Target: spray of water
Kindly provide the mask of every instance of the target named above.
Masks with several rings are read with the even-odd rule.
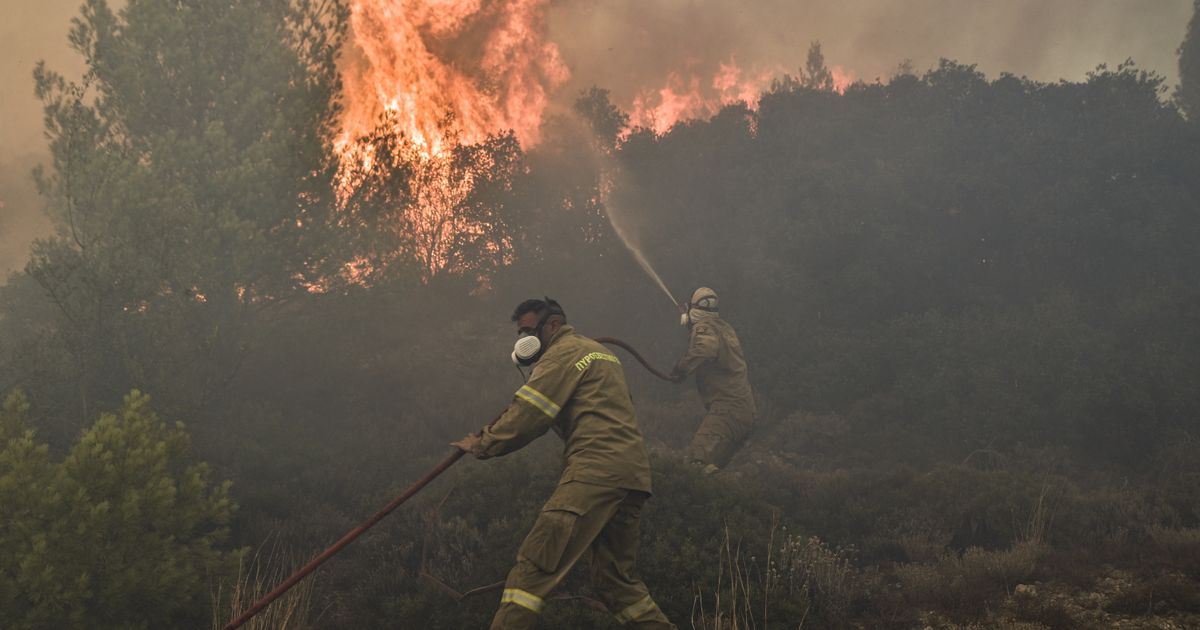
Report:
[[[619,167],[614,164],[609,164],[601,173],[601,184],[600,188],[601,196],[609,221],[617,235],[641,267],[657,284],[677,308],[679,304],[640,248],[631,237],[622,221],[617,218],[623,209],[619,207],[612,192],[619,177]]]

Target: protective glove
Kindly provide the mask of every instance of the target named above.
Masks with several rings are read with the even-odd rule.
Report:
[[[481,440],[481,433],[472,433],[457,441],[450,443],[450,445],[459,449],[465,453],[472,454],[477,454],[479,448],[479,444]]]

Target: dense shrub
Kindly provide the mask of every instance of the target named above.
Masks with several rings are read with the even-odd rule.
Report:
[[[0,609],[4,610],[6,628],[124,628],[201,627],[207,622],[209,587],[236,568],[238,554],[222,551],[234,508],[228,483],[212,485],[207,465],[188,461],[188,437],[182,426],[168,427],[149,409],[147,396],[133,391],[116,414],[104,414],[84,432],[60,462],[24,423],[28,405],[21,394],[10,394],[0,415],[0,504],[4,504],[5,526],[0,532]]]

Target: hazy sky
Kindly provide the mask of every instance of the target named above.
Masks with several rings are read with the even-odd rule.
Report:
[[[43,59],[54,68],[78,76],[82,71],[83,64],[69,48],[67,36],[71,18],[82,4],[81,0],[0,0],[0,203],[4,204],[0,209],[0,284],[10,270],[24,265],[29,241],[49,230],[29,174],[35,164],[45,156],[41,108],[33,93],[32,71],[37,61]]]
[[[573,76],[563,93],[569,95],[593,84],[611,88],[622,103],[638,90],[657,87],[669,70],[687,67],[700,71],[731,60],[743,66],[799,68],[811,40],[821,40],[828,64],[839,65],[862,80],[884,77],[905,58],[919,70],[935,65],[940,56],[976,64],[991,78],[1004,71],[1043,80],[1078,79],[1102,61],[1113,65],[1129,57],[1175,82],[1176,52],[1192,10],[1192,0],[668,0],[556,0],[550,12],[550,38],[558,43]],[[82,65],[67,45],[66,32],[82,0],[0,0],[0,201],[7,202],[0,210],[0,273],[23,264],[29,239],[47,229],[25,174],[45,152],[39,105],[33,97],[31,71],[39,58],[70,75],[79,73]]]
[[[599,85],[613,90],[620,103],[627,92],[654,83],[669,70],[698,65],[715,69],[715,63],[734,61],[738,66],[779,66],[793,73],[803,64],[810,41],[820,40],[828,65],[840,65],[859,79],[887,78],[902,60],[910,59],[918,71],[930,68],[942,57],[975,64],[991,78],[1006,72],[1041,80],[1080,79],[1102,61],[1113,66],[1131,56],[1141,67],[1154,70],[1175,82],[1177,50],[1192,12],[1192,0],[849,0],[827,1],[777,0],[602,0],[562,2],[551,15],[552,40],[557,41],[573,73],[573,88]]]

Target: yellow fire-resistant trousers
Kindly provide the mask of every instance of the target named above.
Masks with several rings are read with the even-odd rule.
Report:
[[[686,455],[689,462],[711,465],[721,469],[727,465],[749,434],[754,425],[754,415],[751,410],[714,408],[705,415],[687,450]]]
[[[642,492],[606,487],[580,482],[567,482],[559,486],[544,506],[531,530],[518,551],[517,563],[508,575],[500,606],[491,625],[492,630],[533,628],[548,596],[586,552],[591,551],[591,578],[599,599],[620,622],[632,627],[647,629],[675,629],[652,599],[645,584],[636,576],[636,566],[640,512],[649,494]]]

